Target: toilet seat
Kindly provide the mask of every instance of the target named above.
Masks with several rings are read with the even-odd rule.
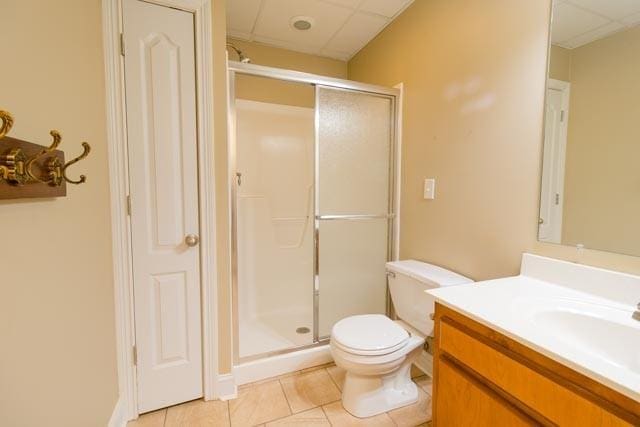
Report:
[[[362,315],[352,316],[341,320],[334,325],[331,338],[334,345],[343,351],[354,355],[369,356],[377,356],[386,355],[397,351],[405,347],[410,338],[409,333],[403,328],[384,315],[374,314],[370,315]]]

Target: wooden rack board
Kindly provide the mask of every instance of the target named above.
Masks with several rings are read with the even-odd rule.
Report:
[[[45,198],[62,197],[66,196],[66,182],[63,180],[60,186],[45,185],[37,182],[28,182],[20,186],[10,184],[0,179],[0,200],[7,199],[38,198]],[[5,155],[14,148],[21,148],[24,153],[27,157],[31,157],[41,151],[44,147],[40,145],[7,136],[0,139],[0,156]],[[55,150],[42,159],[42,161],[35,164],[33,168],[34,172],[45,174],[46,170],[43,165],[46,160],[54,156],[60,159],[63,165],[65,163],[64,152],[60,150]]]

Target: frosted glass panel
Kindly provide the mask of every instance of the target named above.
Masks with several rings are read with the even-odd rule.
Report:
[[[392,135],[392,103],[389,98],[357,92],[320,87],[318,91],[318,104],[319,124],[318,131],[319,153],[319,214],[324,215],[357,214],[387,214],[389,207],[389,172]]]
[[[386,309],[386,283],[385,264],[387,260],[388,223],[386,219],[347,221],[345,220],[322,221],[320,225],[319,276],[319,337],[329,336],[334,323],[345,317],[358,314],[377,313],[384,314]]]

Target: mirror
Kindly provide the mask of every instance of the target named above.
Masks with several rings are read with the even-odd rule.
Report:
[[[640,0],[556,0],[553,11],[548,81],[546,92],[543,159],[539,229],[538,237],[541,241],[640,256]]]

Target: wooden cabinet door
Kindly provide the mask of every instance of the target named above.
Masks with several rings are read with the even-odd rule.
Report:
[[[442,427],[452,426],[457,427],[471,426],[476,427],[490,426],[501,427],[537,426],[539,424],[488,388],[471,377],[444,358],[440,358],[438,368],[438,383],[435,403],[436,407],[435,427]]]

